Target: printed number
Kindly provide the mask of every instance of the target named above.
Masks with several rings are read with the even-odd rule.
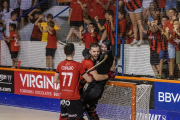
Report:
[[[73,73],[69,72],[62,72],[63,77],[64,75],[63,86],[65,86],[66,80],[66,76],[70,76],[68,86],[72,85],[71,84]]]
[[[18,41],[18,39],[17,38],[13,39],[15,40],[15,42],[14,46],[19,46]]]

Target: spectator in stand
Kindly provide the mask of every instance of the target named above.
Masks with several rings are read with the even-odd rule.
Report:
[[[26,20],[28,23],[28,15],[26,15],[28,14],[24,15],[32,6],[32,3],[34,5],[35,3],[36,5],[37,0],[33,1],[35,2],[33,3],[32,2],[32,0],[18,0],[18,1],[20,4],[20,16],[25,15],[22,17],[21,18],[21,28],[23,28],[25,24]]]
[[[94,32],[95,28],[95,24],[94,23],[90,23],[88,26],[88,32],[86,32],[86,33],[82,35],[83,27],[82,25],[80,28],[80,32],[79,30],[80,34],[80,37],[79,35],[80,39],[81,39],[83,40],[79,42],[79,46],[80,45],[84,42],[85,42],[85,49],[89,49],[90,48],[90,44],[93,43],[99,43],[97,42],[101,39],[97,32]]]
[[[3,24],[4,23],[0,22],[0,40],[3,40],[3,36],[4,32],[3,28]]]
[[[92,14],[93,8],[93,3],[94,5],[93,1],[95,0],[85,0],[86,8],[84,9],[86,9],[85,13],[92,18],[93,18]]]
[[[160,48],[161,50],[160,45],[160,32],[158,28],[154,26],[154,22],[153,24],[154,21],[150,22],[152,23],[148,22],[149,31],[148,29],[148,31],[144,30],[144,29],[141,23],[141,20],[138,21],[138,22],[143,33],[146,34],[147,34],[149,40],[150,50],[150,62],[155,75],[154,77],[157,78],[159,73],[158,74],[159,68],[159,58]]]
[[[104,25],[106,21],[105,16],[105,11],[108,10],[111,0],[107,1],[109,0],[94,0],[93,7],[92,16],[93,18],[97,17],[100,24],[102,27]],[[98,32],[102,30],[97,29],[100,27],[95,26],[95,32],[100,33]],[[94,20],[94,23],[96,23],[96,20]]]
[[[14,25],[15,23],[17,27],[17,20],[16,22],[17,14],[17,13],[13,11],[11,14],[11,18],[10,19],[6,19],[4,22],[4,23],[6,27],[6,35],[4,35],[8,38],[10,35],[9,29],[9,25],[13,23]],[[16,30],[17,35],[18,33],[17,28]]]
[[[142,1],[143,13],[143,18],[144,18],[142,22],[143,22],[143,26],[144,26],[146,22],[146,18],[145,20],[147,14],[145,14],[149,11],[150,3],[154,1],[152,0],[144,0]]]
[[[3,2],[3,9],[1,13],[2,17],[2,21],[0,22],[4,22],[7,20],[5,19],[10,19],[11,17],[11,13],[13,10],[13,9],[9,7],[9,2],[10,1],[6,0]]]
[[[174,68],[175,52],[175,45],[176,43],[174,41],[170,40],[171,36],[170,34],[172,34],[174,27],[173,22],[176,18],[177,12],[175,8],[172,8],[168,10],[169,20],[166,21],[164,27],[165,28],[161,31],[166,35],[166,37],[168,41],[168,52],[170,60],[169,67],[169,75],[168,79],[173,80],[174,78]]]
[[[160,63],[159,64],[159,74],[157,78],[158,79],[164,79],[165,77],[162,72],[163,64],[165,57],[167,60],[169,64],[170,58],[169,60],[168,49],[168,41],[166,37],[163,33],[162,31],[161,33],[161,48],[159,56]],[[163,27],[164,27],[165,23],[169,18],[167,16],[163,16],[161,20],[161,25],[159,26],[158,27],[156,23],[156,25],[161,31]]]
[[[44,19],[38,20],[39,17],[41,13],[40,14],[40,9],[35,9],[29,13],[28,16],[30,19],[31,23],[35,24],[34,25],[31,36],[31,41],[41,41],[42,37],[42,32],[41,32],[39,27],[38,26],[39,23],[44,22]],[[40,18],[44,18],[44,14],[40,16],[42,17]]]
[[[177,4],[176,7],[178,14],[178,18],[180,18],[180,0],[177,0]]]
[[[126,16],[126,11],[124,10],[119,10],[118,13],[118,21],[119,19],[118,23],[119,21],[118,26],[119,37],[123,38],[125,41],[126,36],[125,32],[126,34],[125,29],[126,31],[126,23],[127,23],[125,18]]]
[[[17,67],[19,70],[21,61],[18,61],[17,56],[18,56],[19,48],[20,47],[18,41],[18,36],[15,31],[16,31],[16,24],[11,24],[9,25],[10,37],[8,38],[3,37],[4,40],[9,43],[10,41],[10,49],[11,53],[10,51],[11,55],[12,63],[12,68],[15,68],[16,63],[18,63]]]
[[[165,17],[166,11],[165,10],[166,0],[158,0],[158,3],[160,15],[160,18],[161,20],[164,15]]]
[[[46,70],[48,71],[52,71],[53,69],[53,60],[55,53],[55,52],[57,48],[57,44],[56,31],[54,28],[55,24],[53,21],[51,21],[46,24],[49,26],[46,26],[46,30],[43,30],[40,26],[40,24],[38,24],[41,31],[47,33],[48,33],[48,37],[46,49]]]
[[[140,32],[140,28],[138,24],[138,21],[141,20],[142,14],[142,4],[141,0],[134,0],[128,1],[130,0],[124,0],[125,8],[127,12],[127,14],[128,12],[133,25],[134,39],[132,43],[130,44],[133,45],[137,43],[138,47],[139,46],[144,43],[143,38],[143,34],[144,33]],[[139,31],[140,35],[140,39],[138,42],[138,29]]]
[[[149,9],[146,13],[146,20],[147,18],[149,22],[154,21],[159,19],[159,13],[157,9],[156,4],[155,2],[151,2],[149,8]]]
[[[44,31],[46,31],[47,23],[52,21],[55,23],[54,29],[58,31],[61,31],[61,28],[58,22],[56,22],[58,21],[54,19],[53,21],[53,19],[53,15],[51,14],[49,14],[45,17],[47,18],[47,22],[41,22],[41,27],[42,27]],[[42,35],[42,40],[40,40],[46,42],[48,39],[48,33],[47,32],[43,32]],[[35,22],[39,23],[39,22],[44,20],[44,15],[40,16],[38,20]]]
[[[176,43],[176,64],[178,64],[179,72],[180,70],[180,24],[179,19],[175,19],[173,23],[174,25],[173,33],[172,34],[172,38],[171,36],[170,41],[175,41]],[[178,80],[180,80],[179,78]]]
[[[12,8],[17,14],[18,12],[18,16],[19,16],[20,10],[20,6],[18,2],[18,0],[10,0],[10,8]]]
[[[70,6],[70,11],[68,20],[68,24],[69,24],[71,28],[75,29],[79,29],[80,26],[82,25],[82,26],[84,25],[83,18],[83,11],[86,11],[85,7],[86,7],[85,1],[83,0],[72,0]],[[68,43],[68,39],[66,39],[62,41],[58,41],[62,44],[64,44]],[[68,36],[71,36],[72,34],[72,32],[70,32],[69,31]],[[71,40],[73,41],[71,42],[75,42],[75,38]]]
[[[177,0],[166,0],[166,6],[165,7],[166,11],[166,15],[169,16],[169,12],[167,12],[171,9],[169,8],[176,8],[177,2]]]

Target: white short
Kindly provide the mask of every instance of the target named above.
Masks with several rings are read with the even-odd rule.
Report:
[[[151,2],[153,2],[153,0],[143,0],[142,4],[143,8],[148,9],[150,5]]]
[[[169,58],[175,58],[175,52],[176,52],[175,48],[176,46],[168,42],[168,50]]]

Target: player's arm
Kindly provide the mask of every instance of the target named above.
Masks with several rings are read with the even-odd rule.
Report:
[[[107,5],[104,5],[103,3],[98,0],[95,1],[98,3],[102,6],[102,9],[103,7],[106,11],[109,7],[109,5],[108,4],[111,4],[110,3],[109,1],[108,3]]]
[[[110,4],[112,0],[108,0],[108,2],[105,6],[104,4],[104,9],[107,10],[109,9]]]
[[[41,32],[47,32],[47,30],[43,30],[41,26],[41,23],[38,23],[38,26]]]
[[[86,81],[90,83],[91,81],[92,83],[92,79],[93,80],[91,76],[90,76],[86,73],[82,75],[82,76]]]
[[[96,70],[92,71],[89,73],[92,74],[94,79],[97,81],[100,81],[105,80],[109,78],[109,76],[105,74],[104,75],[100,74],[98,74]]]
[[[60,83],[59,77],[59,73],[55,73],[53,80],[54,83]]]
[[[51,35],[55,34],[54,33],[54,32],[49,29],[47,25],[47,32]]]
[[[105,26],[101,26],[101,23],[100,25],[97,15],[95,18],[96,24],[97,22],[98,27],[100,30],[101,31],[105,29]]]
[[[39,11],[36,9],[32,10],[28,15],[28,17],[31,19],[33,19],[33,15],[32,15],[35,11]]]

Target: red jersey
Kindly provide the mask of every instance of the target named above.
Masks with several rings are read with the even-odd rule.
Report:
[[[166,2],[166,0],[158,0],[159,4],[158,2],[159,8],[165,8]]]
[[[174,27],[173,23],[170,23],[170,20],[168,20],[165,22],[164,29],[167,27],[169,28],[169,33],[172,34]],[[174,45],[175,45],[175,42],[171,40],[168,40],[168,42]]]
[[[94,17],[92,15],[93,8],[94,0],[86,0],[85,3],[86,5],[87,3],[86,10],[87,8],[87,13],[90,17]]]
[[[20,46],[19,48],[18,38],[17,35],[15,31],[11,31],[10,34],[10,38],[13,38],[14,40],[10,42],[11,51],[15,52],[13,51],[19,51]]]
[[[177,35],[175,31],[174,33],[173,31],[172,36],[169,41],[174,42],[174,45],[176,45],[176,51],[180,51],[180,43],[176,43],[175,40],[178,40],[176,39],[180,40],[180,36]],[[179,32],[180,32],[180,31],[179,30]]]
[[[112,2],[110,4],[109,9],[113,11],[114,13],[114,23],[116,19],[116,6],[113,5],[116,3],[116,0],[112,0]],[[117,1],[121,1],[123,0],[119,0]]]
[[[160,42],[160,31],[158,31],[155,33],[153,33],[149,30],[147,33],[149,41],[150,48],[150,52],[154,51],[159,54],[161,49]]]
[[[104,24],[107,34],[107,39],[110,40],[111,40],[111,44],[114,45],[115,43],[115,30],[114,32],[111,28],[111,23],[108,21],[107,20],[105,24]],[[119,45],[121,43],[119,39],[118,42]],[[115,27],[115,24],[114,25]]]
[[[83,11],[80,5],[80,4],[77,3],[77,0],[72,0],[70,6],[71,10],[72,8],[71,18],[70,16],[70,21],[83,21]],[[83,5],[85,1],[83,0],[79,0]]]
[[[65,60],[60,63],[59,64],[57,68],[56,72],[59,73],[60,85],[60,99],[72,100],[76,100],[80,99],[79,91],[78,87],[79,89],[79,79],[80,75],[82,76],[85,72],[85,71],[82,64],[78,62],[71,60],[73,61],[67,60]]]
[[[51,33],[50,35],[48,31],[48,37],[47,44],[46,48],[50,48],[55,49],[57,48],[57,44],[56,31],[55,29],[50,30],[54,33],[51,35]]]
[[[131,11],[136,11],[134,10],[138,9],[142,7],[142,2],[141,1],[143,0],[124,0],[124,3],[128,10]]]
[[[88,33],[83,34],[83,40],[85,43],[85,48],[89,49],[90,47],[91,42],[92,43],[96,43],[101,39],[99,35],[95,32],[93,33],[97,36],[95,37],[91,36],[91,33],[87,32]]]
[[[126,25],[127,21],[126,23],[126,19],[122,19],[124,20],[120,20],[120,22],[118,24],[118,33],[123,33],[123,34],[122,38],[125,39],[126,35],[125,36]]]
[[[95,18],[97,16],[99,20],[101,20],[105,19],[105,10],[102,6],[101,4],[100,6],[100,4],[95,1],[97,0],[94,0],[93,9],[92,13],[92,17]],[[104,5],[106,5],[108,2],[108,0],[98,0]]]

